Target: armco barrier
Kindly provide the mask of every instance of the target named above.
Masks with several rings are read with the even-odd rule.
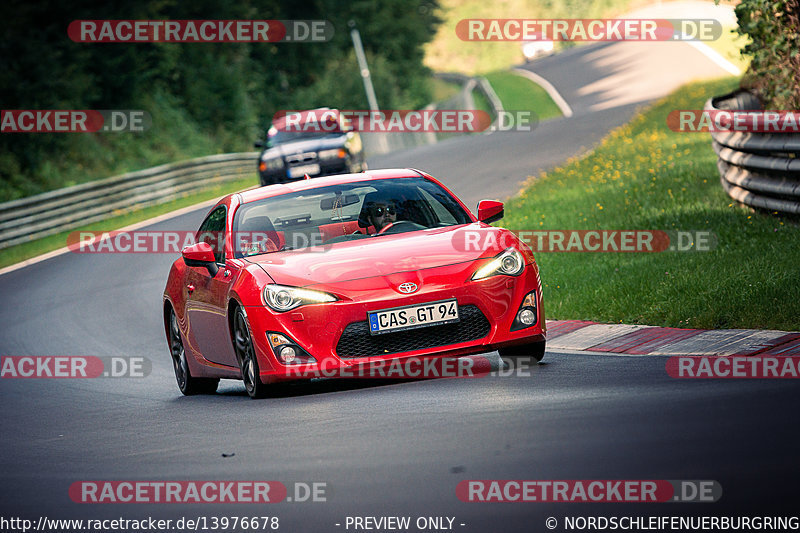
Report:
[[[211,185],[252,175],[256,185],[256,162],[260,152],[248,152],[214,155],[146,169],[106,179],[90,182],[0,204],[0,249],[51,235],[103,220],[115,215],[172,200],[192,191]],[[438,109],[474,109],[472,90],[482,92],[492,108],[493,121],[503,106],[485,78],[473,78],[450,73],[442,78],[462,83],[462,90],[450,100],[438,105]],[[361,133],[368,156],[436,142],[438,136],[432,132],[414,133],[399,134]]]
[[[208,156],[133,172],[106,179],[90,182],[0,204],[0,249],[58,233],[105,219],[118,214],[169,201],[200,188],[252,175],[256,184],[256,164],[258,151]]]
[[[488,81],[483,77],[475,78],[457,73],[435,73],[436,77],[448,82],[461,85],[459,92],[447,100],[430,104],[423,109],[438,109],[442,110],[457,109],[476,109],[473,95],[473,91],[481,92],[489,104],[493,125],[497,120],[499,113],[503,111],[502,104]],[[361,136],[367,157],[434,143],[462,133],[406,132],[384,133],[377,132],[361,133]]]
[[[791,214],[800,214],[800,134],[782,134],[727,132],[712,132],[712,145],[718,156],[718,165],[722,186],[731,198],[751,207]],[[711,99],[706,102],[705,110],[746,110],[763,109],[754,95],[745,91],[738,91],[727,95]]]

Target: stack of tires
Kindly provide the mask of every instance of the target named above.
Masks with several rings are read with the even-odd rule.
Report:
[[[800,214],[800,133],[750,133],[726,131],[722,132],[712,132],[712,145],[717,154],[722,186],[731,198],[751,207],[791,214]],[[708,100],[704,110],[758,110],[763,109],[757,98],[749,92],[738,91],[727,95]]]

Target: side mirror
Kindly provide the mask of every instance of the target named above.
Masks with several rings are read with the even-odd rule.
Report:
[[[264,147],[265,145],[263,141],[259,140],[254,143],[254,147],[260,149]]]
[[[182,250],[182,256],[185,264],[190,267],[197,267],[206,268],[211,276],[214,277],[218,270],[213,250],[210,244],[206,242],[201,242],[188,246]]]
[[[482,222],[489,223],[497,221],[503,218],[504,214],[504,206],[503,202],[492,200],[481,200],[478,204],[478,220]]]

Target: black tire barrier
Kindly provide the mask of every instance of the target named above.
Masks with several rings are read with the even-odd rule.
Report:
[[[713,148],[718,157],[718,167],[722,186],[728,195],[736,201],[754,208],[795,215],[800,214],[800,134],[780,133],[711,132]],[[709,99],[704,106],[705,111],[738,110],[763,110],[761,104],[753,94],[742,90],[730,94]]]

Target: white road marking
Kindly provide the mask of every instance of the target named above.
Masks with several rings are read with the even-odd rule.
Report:
[[[217,198],[182,208],[178,210],[158,216],[120,228],[108,231],[130,231],[179,216],[207,206],[209,207],[215,204],[220,198]],[[0,275],[15,271],[20,269],[70,252],[69,247],[63,247],[9,266],[0,269]]]
[[[715,50],[703,42],[686,40],[685,42],[693,47],[702,53],[721,68],[731,74],[735,76],[741,75],[741,70],[736,66],[725,58]],[[682,38],[686,38],[685,34]]]
[[[696,19],[715,19],[720,23],[724,32],[738,24],[733,5],[719,5],[709,2],[685,1],[661,2],[641,8],[617,18],[649,19],[691,18]],[[681,37],[685,43],[692,46],[703,54],[725,71],[735,76],[741,75],[741,70],[704,42],[689,40],[688,36],[682,33]]]

